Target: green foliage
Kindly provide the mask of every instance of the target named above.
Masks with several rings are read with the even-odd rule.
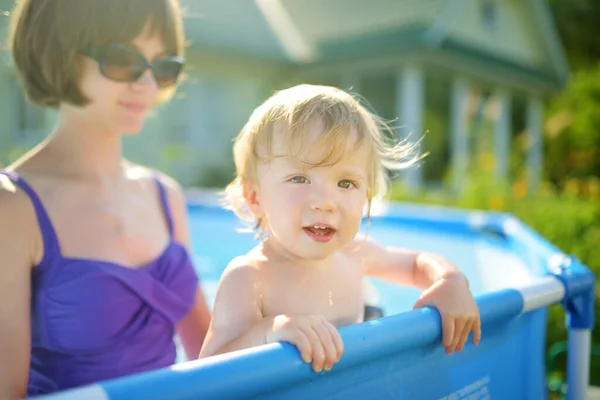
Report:
[[[598,43],[598,38],[596,25],[598,20],[600,20],[600,3],[596,0],[548,0],[550,5],[560,38],[566,51],[571,66],[575,68],[593,63],[600,59],[600,47]]]
[[[551,181],[560,185],[568,178],[580,178],[596,176],[600,176],[600,76],[600,62],[594,66],[578,70],[573,75],[567,89],[554,98],[549,106],[545,142],[546,151],[545,158],[545,169]]]

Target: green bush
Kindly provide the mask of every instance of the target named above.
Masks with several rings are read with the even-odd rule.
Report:
[[[405,201],[450,206],[462,208],[508,212],[514,215],[564,252],[575,255],[598,276],[600,272],[600,194],[597,181],[593,179],[586,181],[571,181],[566,183],[565,190],[560,192],[546,183],[534,194],[527,194],[526,183],[519,181],[511,185],[501,184],[495,179],[484,172],[472,178],[461,196],[428,193],[417,195],[407,195],[398,184],[393,184],[390,196],[392,200]],[[547,346],[567,340],[565,325],[565,315],[560,306],[556,305],[549,308],[547,327]],[[595,325],[592,335],[592,342],[600,345],[600,330],[596,329],[600,324],[600,307],[598,281],[596,285]],[[593,358],[590,376],[591,385],[600,385],[600,360]],[[564,374],[564,360],[558,363],[560,373]]]
[[[600,101],[600,61],[594,65],[577,69],[573,74],[566,89],[551,100],[548,109],[548,117],[545,123],[544,153],[544,170],[550,180],[560,185],[571,178],[600,177],[600,131],[598,127],[600,123],[600,115],[598,108]]]

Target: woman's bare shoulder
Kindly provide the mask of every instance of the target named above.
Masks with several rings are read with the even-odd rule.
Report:
[[[156,185],[156,181],[158,180],[166,190],[169,199],[171,203],[179,203],[184,198],[183,189],[177,180],[170,176],[160,171],[140,165],[128,163],[127,174],[128,178],[151,186]]]
[[[31,201],[25,192],[12,180],[7,176],[3,174],[0,174],[0,220],[5,221],[17,221],[32,212],[32,208]],[[0,225],[0,229],[5,225],[4,223]]]
[[[35,214],[31,201],[25,192],[18,187],[14,182],[5,175],[0,174],[0,244],[4,251],[0,250],[0,253],[4,253],[10,249],[10,253],[20,254],[35,261],[36,245],[39,234],[37,230],[37,226]]]

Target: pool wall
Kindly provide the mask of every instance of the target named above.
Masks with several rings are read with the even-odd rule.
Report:
[[[419,224],[447,231],[467,230],[496,235],[506,240],[514,251],[523,253],[523,258],[541,261],[547,270],[533,282],[522,287],[499,290],[476,297],[481,313],[483,337],[478,347],[469,342],[462,352],[447,356],[441,346],[441,327],[439,315],[435,309],[423,308],[339,329],[345,344],[345,354],[329,373],[314,373],[309,366],[300,360],[297,350],[289,344],[277,343],[177,365],[168,368],[109,381],[40,398],[55,399],[168,399],[172,400],[248,398],[275,399],[454,399],[547,399],[545,368],[545,338],[547,306],[561,302],[566,311],[566,324],[569,331],[568,374],[568,399],[584,399],[589,379],[589,355],[594,303],[594,275],[576,259],[564,254],[528,227],[510,215],[443,210],[425,214],[399,208],[385,217],[401,219],[404,223]]]

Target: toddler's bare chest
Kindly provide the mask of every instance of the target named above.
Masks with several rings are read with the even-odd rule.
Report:
[[[275,278],[273,283],[268,286],[268,290],[263,291],[262,307],[264,316],[272,316],[284,314],[311,314],[322,315],[337,327],[345,326],[362,321],[364,311],[364,302],[363,279],[362,274],[356,271],[345,273],[339,270],[339,273],[309,275],[303,278],[279,276]]]

